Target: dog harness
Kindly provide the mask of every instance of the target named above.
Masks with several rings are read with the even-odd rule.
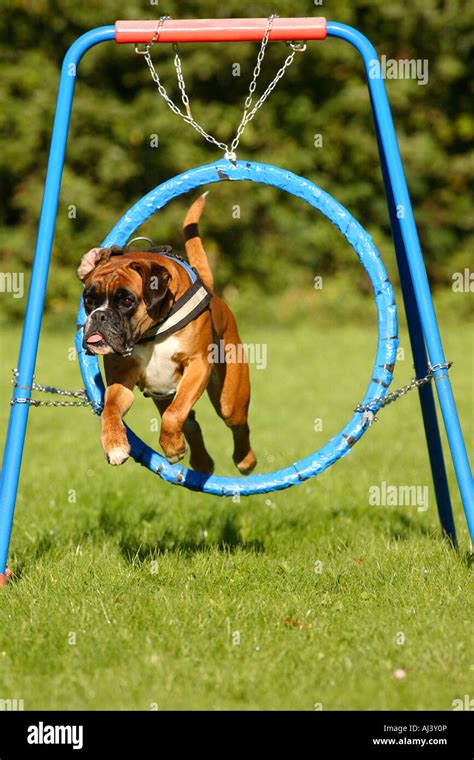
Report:
[[[166,337],[179,330],[190,322],[209,307],[212,295],[202,281],[196,269],[190,265],[180,256],[174,253],[170,246],[153,247],[152,252],[156,252],[180,265],[186,271],[191,283],[190,287],[184,293],[174,304],[166,316],[154,325],[137,341],[135,345],[153,341],[158,337]],[[145,391],[139,386],[144,396],[162,400],[170,399],[175,396],[175,390],[162,394]]]
[[[203,283],[196,269],[189,264],[180,256],[174,253],[170,246],[155,247],[149,252],[158,253],[181,266],[186,272],[191,282],[190,286],[185,292],[174,304],[168,313],[161,320],[150,327],[136,343],[135,345],[166,337],[181,329],[208,308],[213,295]]]

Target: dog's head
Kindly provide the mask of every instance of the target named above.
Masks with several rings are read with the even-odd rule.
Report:
[[[167,269],[153,260],[153,256],[142,252],[124,253],[120,247],[91,249],[82,259],[76,274],[84,284],[83,302],[87,317],[82,338],[84,347],[94,354],[127,354],[140,337],[148,330],[150,326],[158,321],[166,305],[170,275]]]

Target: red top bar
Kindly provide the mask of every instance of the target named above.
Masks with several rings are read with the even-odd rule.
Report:
[[[251,18],[249,19],[212,19],[168,20],[163,23],[159,39],[159,43],[191,42],[258,41],[262,39],[268,22],[268,18]],[[326,38],[326,18],[274,18],[272,29],[269,37],[270,41],[319,40]],[[146,43],[151,40],[156,29],[158,21],[128,21],[120,20],[115,23],[115,39],[117,43]]]

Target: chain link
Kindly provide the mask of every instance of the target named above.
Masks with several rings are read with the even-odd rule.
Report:
[[[260,97],[254,107],[248,114],[246,109],[241,122],[238,128],[235,136],[231,144],[231,152],[235,157],[235,152],[240,141],[240,138],[247,125],[254,117],[257,112],[262,106],[268,97],[275,88],[278,83],[284,75],[287,69],[292,63],[297,52],[304,49],[302,47],[294,50],[286,59],[282,66],[278,71],[274,78],[265,91]]]
[[[186,91],[178,45],[174,42],[173,49],[175,53],[174,62],[182,102],[186,110],[186,115],[170,97],[161,81],[151,58],[151,48],[159,39],[164,22],[172,17],[164,16],[160,18],[152,38],[143,51],[135,47],[136,53],[143,55],[153,80],[157,86],[158,91],[170,109],[185,122],[190,125],[207,141],[224,151],[225,158],[232,161],[236,161],[236,151],[243,133],[248,124],[254,117],[284,75],[287,69],[292,63],[297,52],[303,52],[307,46],[290,43],[293,52],[288,56],[270,84],[251,109],[256,86],[260,73],[274,19],[278,17],[277,14],[272,14],[268,19],[249,88],[249,92],[245,100],[242,118],[230,146],[226,143],[218,140],[204,129],[192,116],[189,98]]]
[[[42,401],[36,399],[26,398],[12,398],[9,405],[22,404],[37,407],[45,406],[50,407],[83,407],[90,406],[95,414],[101,409],[101,406],[88,399],[85,389],[78,391],[69,391],[52,386],[44,385],[34,382],[29,386],[22,385],[18,384],[17,379],[19,375],[18,368],[12,369],[12,383],[15,388],[20,388],[32,391],[42,392],[61,396],[72,397],[80,400],[70,402],[54,400]]]
[[[83,407],[90,406],[94,413],[101,411],[102,405],[89,400],[85,389],[78,391],[70,391],[52,386],[44,385],[34,382],[29,386],[19,385],[17,381],[19,373],[15,367],[12,371],[12,383],[14,387],[24,389],[80,399],[72,402],[52,400],[44,401],[28,398],[12,398],[9,405],[22,404],[38,407],[42,406],[53,407]],[[381,400],[375,399],[364,404],[358,404],[354,411],[363,414],[363,424],[371,425],[378,420],[374,413],[396,401],[411,391],[431,382],[434,378],[434,372],[444,369],[447,371],[452,367],[453,361],[429,366],[428,373],[422,378],[413,378],[409,384],[388,394]]]
[[[454,362],[440,363],[432,366],[430,363],[428,366],[428,373],[422,378],[413,378],[409,384],[386,395],[383,400],[372,400],[365,404],[358,404],[354,411],[363,413],[363,423],[370,425],[379,419],[375,415],[375,411],[385,407],[401,398],[409,392],[426,384],[431,382],[434,378],[434,373],[439,370],[444,369],[448,371]]]
[[[178,84],[181,94],[182,102],[186,109],[187,115],[190,119],[193,119],[190,106],[189,98],[186,92],[184,78],[182,72],[182,66],[181,61],[179,55],[179,50],[178,46],[175,42],[173,45],[173,49],[175,53],[174,63],[177,75]]]

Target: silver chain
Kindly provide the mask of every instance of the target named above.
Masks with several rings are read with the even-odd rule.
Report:
[[[37,407],[43,406],[54,407],[92,407],[92,412],[97,413],[102,409],[102,405],[88,399],[85,389],[78,391],[70,391],[33,382],[31,386],[19,385],[17,381],[19,373],[16,368],[12,370],[12,383],[16,388],[20,388],[75,398],[80,400],[72,402],[51,400],[47,402],[29,398],[14,398],[10,400],[11,405],[22,403]],[[385,407],[401,398],[409,392],[430,382],[434,379],[434,373],[442,369],[449,370],[454,362],[447,362],[429,366],[428,373],[422,378],[413,378],[409,384],[388,394],[382,401],[375,399],[364,404],[358,404],[354,411],[363,414],[363,424],[371,425],[379,419],[375,416],[375,411]]]
[[[187,115],[191,120],[193,119],[190,106],[189,98],[186,92],[184,78],[182,72],[182,66],[181,61],[179,55],[179,50],[178,45],[174,42],[173,48],[175,55],[174,59],[174,63],[177,75],[178,84],[181,94],[182,102],[186,109]]]
[[[29,386],[19,385],[17,381],[19,375],[18,368],[12,369],[12,383],[15,388],[20,388],[32,391],[36,391],[56,395],[72,397],[80,400],[70,402],[54,400],[42,401],[36,399],[26,398],[12,398],[9,405],[22,404],[37,407],[45,406],[50,407],[84,407],[88,406],[92,407],[92,411],[97,413],[102,406],[88,399],[85,389],[78,391],[70,391],[51,386],[44,385],[34,382]]]
[[[354,411],[363,413],[363,423],[370,425],[378,419],[375,415],[375,410],[378,410],[398,400],[409,392],[426,384],[431,382],[434,378],[434,373],[438,370],[444,369],[448,371],[454,362],[448,362],[434,365],[428,364],[428,373],[422,378],[413,378],[409,384],[386,395],[382,401],[378,400],[372,400],[365,404],[358,404]]]
[[[135,47],[135,53],[143,55],[159,93],[172,111],[184,121],[189,124],[206,140],[224,151],[225,158],[232,161],[236,161],[236,151],[245,128],[254,117],[284,75],[287,69],[292,63],[297,52],[303,52],[306,48],[306,44],[289,43],[293,52],[286,58],[282,66],[255,105],[251,108],[258,78],[260,73],[274,19],[278,17],[276,13],[268,18],[249,89],[244,105],[244,112],[236,133],[230,145],[217,139],[206,131],[192,116],[189,99],[186,91],[179,51],[177,44],[172,45],[175,53],[174,62],[182,102],[186,110],[186,115],[169,96],[159,77],[151,58],[151,48],[159,39],[164,22],[172,17],[166,16],[160,18],[152,38],[143,51]]]

